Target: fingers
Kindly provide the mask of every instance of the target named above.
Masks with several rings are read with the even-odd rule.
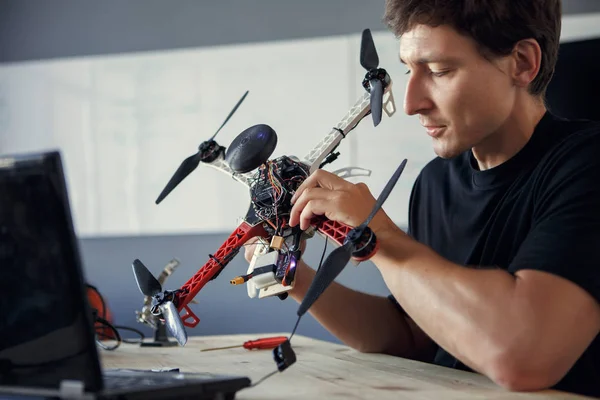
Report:
[[[256,248],[256,246],[260,244],[259,239],[260,241],[260,236],[256,236],[249,239],[243,244],[244,248],[244,258],[245,258],[247,262],[251,262],[251,260],[255,252]]]
[[[300,230],[306,230],[310,224],[310,219],[317,215],[323,215],[326,211],[326,202],[322,200],[332,200],[335,192],[319,187],[308,187],[303,190],[301,194],[296,200],[290,214],[289,226],[295,226],[300,222]],[[318,204],[311,204],[314,202],[318,202]],[[316,214],[316,212],[321,212],[321,214]],[[309,218],[308,221],[305,219]]]
[[[291,203],[294,204],[304,191],[310,188],[317,187],[332,190],[344,190],[348,188],[351,183],[336,175],[330,172],[319,169],[311,175],[300,185],[291,199]]]
[[[327,215],[327,207],[330,203],[325,200],[320,199],[311,200],[303,209],[299,217],[300,230],[305,230],[309,228],[312,219],[317,216],[323,215]]]
[[[363,182],[359,182],[353,185],[359,190],[357,191],[359,191],[364,194],[368,194],[368,195],[372,196],[370,190],[367,185]]]
[[[247,240],[244,245],[247,246],[251,245],[255,243],[259,240],[259,236],[254,236]]]

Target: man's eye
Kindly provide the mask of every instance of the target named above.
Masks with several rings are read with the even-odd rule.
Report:
[[[405,72],[405,75],[409,75],[411,72],[412,71],[408,70]]]
[[[447,74],[450,71],[430,71],[430,73],[436,77],[441,77]]]

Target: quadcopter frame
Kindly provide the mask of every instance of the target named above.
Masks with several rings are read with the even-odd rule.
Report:
[[[209,259],[175,294],[174,302],[179,312],[184,311],[181,317],[183,324],[188,327],[194,327],[199,323],[199,319],[190,308],[188,304],[209,281],[215,279],[248,241],[255,237],[263,238],[263,244],[271,243],[269,248],[279,250],[284,244],[290,253],[296,251],[299,259],[299,250],[291,245],[280,243],[273,248],[273,238],[284,238],[271,232],[267,223],[272,222],[259,219],[252,211],[252,203],[249,211],[239,225],[223,243],[214,255],[210,254]],[[308,169],[308,176],[319,169],[326,157],[334,151],[342,140],[371,112],[370,93],[366,92],[360,97],[344,117],[299,163]],[[352,227],[322,218],[314,218],[309,232],[304,235],[311,236],[316,232],[340,246],[342,245]],[[220,151],[214,161],[202,163],[224,173],[243,184],[250,189],[255,178],[255,172],[240,174],[230,168],[225,159],[224,151]],[[266,284],[260,288],[264,294],[258,297],[278,295],[285,299],[284,293],[293,287],[293,282],[279,282],[275,279],[267,279]],[[392,81],[388,78],[383,94],[383,110],[390,117],[395,113],[396,109],[392,91]],[[254,272],[257,261],[266,255],[265,246],[256,246],[256,253],[250,265],[247,276]],[[352,257],[357,261],[367,260],[372,254],[361,257]],[[250,298],[256,286],[250,285],[248,290]],[[285,223],[278,228],[291,230]],[[346,177],[354,175],[345,169]],[[292,261],[288,261],[287,270],[289,271]]]
[[[200,321],[188,305],[210,280],[215,279],[247,243],[255,237],[263,244],[256,246],[246,275],[236,277],[229,282],[235,284],[247,283],[249,297],[255,297],[258,291],[259,298],[277,295],[281,300],[285,299],[296,280],[296,268],[301,256],[301,242],[317,233],[338,245],[319,269],[298,310],[299,317],[305,313],[311,305],[342,270],[351,258],[359,262],[371,258],[378,249],[378,241],[368,224],[381,207],[404,169],[406,159],[399,167],[382,192],[368,218],[356,228],[319,216],[312,218],[309,229],[302,231],[299,226],[291,227],[288,223],[292,208],[291,197],[311,174],[337,158],[340,152],[335,152],[340,143],[367,115],[371,114],[375,127],[380,123],[383,112],[392,117],[396,110],[392,90],[392,81],[385,69],[379,67],[379,60],[370,30],[364,29],[362,35],[360,63],[367,71],[362,85],[366,91],[355,103],[340,122],[302,159],[292,156],[283,156],[269,160],[277,144],[277,135],[272,128],[264,124],[255,125],[241,132],[227,149],[216,142],[214,138],[235,112],[247,95],[248,90],[233,108],[221,126],[210,139],[201,143],[197,152],[184,160],[156,200],[157,205],[201,163],[224,173],[246,186],[250,194],[250,206],[246,215],[217,251],[179,290],[162,290],[162,283],[155,278],[139,259],[134,260],[132,267],[140,291],[151,300],[145,310],[167,324],[169,329],[182,346],[188,339],[184,326],[195,327]],[[344,178],[366,174],[358,168],[347,168],[333,172]],[[281,348],[275,357],[279,367],[289,365],[282,355],[292,352]]]

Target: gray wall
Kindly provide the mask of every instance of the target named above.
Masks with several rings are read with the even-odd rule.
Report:
[[[0,0],[0,62],[4,62],[63,57],[221,45],[358,33],[365,28],[376,30],[386,29],[381,22],[385,2],[369,0],[186,0],[106,0],[102,1],[86,0]],[[600,12],[600,0],[563,0],[564,14]]]

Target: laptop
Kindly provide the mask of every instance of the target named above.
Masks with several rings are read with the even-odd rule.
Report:
[[[207,373],[203,374],[169,372],[103,371],[99,362],[91,311],[86,294],[81,260],[74,230],[60,153],[55,151],[0,157],[0,399],[80,398],[85,399],[233,399],[240,389],[250,386],[250,379],[243,376],[232,376]]]

